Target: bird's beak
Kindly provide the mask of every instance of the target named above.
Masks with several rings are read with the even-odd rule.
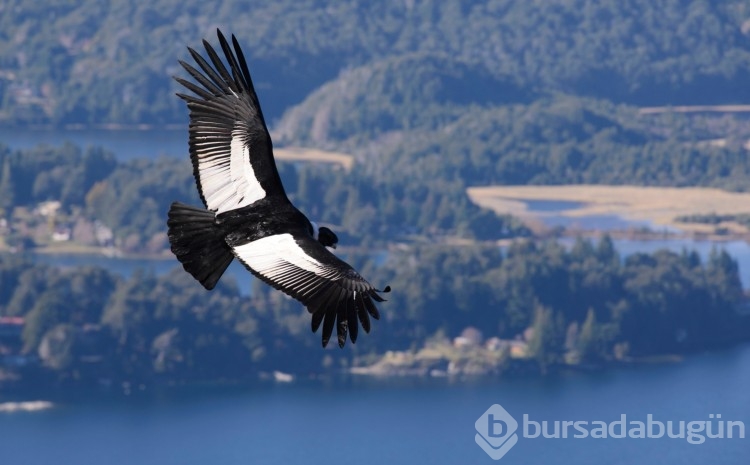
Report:
[[[330,246],[334,249],[338,248],[337,247],[337,246],[335,243]]]

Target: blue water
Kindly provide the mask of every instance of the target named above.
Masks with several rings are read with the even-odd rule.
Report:
[[[558,212],[568,210],[573,210],[578,209],[584,206],[584,202],[557,200],[521,200],[526,206],[528,212]]]
[[[569,230],[588,231],[615,231],[645,229],[660,232],[680,233],[680,229],[657,224],[647,220],[636,220],[616,214],[609,214],[589,215],[578,217],[567,216],[563,213],[582,208],[587,203],[574,201],[546,199],[548,200],[518,200],[525,204],[527,211],[531,213],[549,228],[562,227]]]
[[[58,146],[67,141],[83,147],[94,146],[100,146],[114,153],[119,160],[128,160],[136,158],[153,158],[163,155],[188,158],[187,123],[184,128],[177,129],[119,130],[91,129],[57,129],[53,130],[18,128],[0,128],[0,142],[14,149],[27,149],[43,143],[54,146]]]
[[[60,401],[53,410],[0,415],[0,459],[7,464],[143,465],[200,464],[321,464],[338,463],[375,464],[495,464],[474,442],[474,423],[492,404],[499,403],[520,422],[525,413],[533,421],[615,421],[624,413],[629,421],[644,420],[651,413],[656,421],[706,421],[709,414],[721,414],[724,420],[743,421],[750,428],[750,346],[694,356],[682,363],[615,369],[600,373],[577,373],[542,379],[452,381],[444,380],[373,380],[358,378],[329,382],[304,382],[198,393],[144,393],[129,397],[87,397]],[[694,464],[750,464],[750,439],[710,439],[699,445],[689,444],[686,439],[551,439],[522,437],[500,462],[507,464]]]
[[[618,215],[590,215],[579,217],[571,217],[558,214],[545,214],[538,217],[549,227],[556,227],[561,226],[567,229],[585,231],[608,231],[638,229],[642,228],[660,231],[668,228],[666,228],[655,225],[649,221],[643,221],[628,219]]]
[[[45,264],[65,269],[83,266],[91,266],[103,268],[124,278],[129,278],[138,270],[150,272],[158,276],[169,272],[176,268],[182,268],[176,258],[154,259],[108,257],[103,255],[85,254],[32,254],[31,257],[36,263]],[[242,295],[250,295],[250,290],[253,278],[243,266],[236,259],[228,267],[223,279],[233,279]]]
[[[616,214],[598,215],[590,215],[579,217],[572,217],[562,214],[565,212],[578,209],[585,206],[584,202],[557,200],[520,200],[525,204],[527,211],[532,213],[548,227],[562,227],[572,230],[587,230],[607,231],[637,229],[644,228],[659,231],[675,231],[675,229],[657,225],[649,221],[629,219]]]

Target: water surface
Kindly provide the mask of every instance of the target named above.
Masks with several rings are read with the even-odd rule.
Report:
[[[158,276],[169,272],[177,268],[182,269],[181,265],[176,258],[157,258],[153,259],[108,257],[103,255],[89,254],[30,254],[31,258],[37,263],[58,267],[62,269],[67,269],[85,266],[90,266],[103,268],[126,279],[131,277],[137,270],[148,272]],[[243,295],[249,295],[253,278],[244,267],[235,259],[227,269],[223,279],[229,278],[234,280]]]
[[[59,146],[66,142],[71,142],[82,147],[100,146],[113,153],[118,159],[123,161],[138,158],[155,158],[162,155],[188,158],[187,122],[185,127],[180,129],[146,129],[142,130],[132,129],[115,130],[95,129],[56,129],[0,128],[0,142],[14,149],[25,149],[32,148],[40,144]]]
[[[235,389],[230,391],[145,393],[130,397],[92,396],[63,399],[51,410],[0,415],[3,464],[139,465],[206,464],[324,464],[344,462],[363,464],[496,464],[474,443],[474,423],[490,405],[498,403],[520,421],[525,413],[534,421],[570,420],[615,421],[624,413],[629,420],[645,420],[648,413],[658,420],[707,420],[709,414],[721,413],[724,419],[741,420],[750,426],[750,398],[746,393],[750,382],[750,346],[694,356],[683,363],[618,369],[597,373],[577,373],[542,379],[452,381],[444,380],[373,380],[357,378],[322,383],[313,381]],[[622,464],[737,465],[750,463],[750,439],[713,439],[697,446],[682,439],[533,439],[521,437],[516,445],[500,462],[507,464]]]

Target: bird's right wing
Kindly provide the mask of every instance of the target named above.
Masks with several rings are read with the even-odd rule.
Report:
[[[379,320],[379,313],[373,301],[380,302],[384,300],[372,286],[349,265],[336,257],[318,242],[307,235],[296,236],[286,233],[265,237],[245,244],[232,247],[233,253],[254,275],[275,288],[282,291],[304,304],[312,315],[312,329],[314,333],[323,322],[322,344],[326,346],[336,325],[339,346],[343,348],[348,334],[352,342],[356,342],[358,331],[358,320],[365,332],[370,331],[370,316]],[[391,290],[387,287],[383,292]]]
[[[286,197],[273,157],[272,144],[244,56],[236,38],[232,37],[234,53],[220,31],[216,31],[230,71],[225,67],[218,55],[208,42],[203,42],[211,64],[192,48],[188,49],[200,70],[183,61],[179,63],[195,80],[197,84],[178,77],[175,80],[196,95],[176,94],[186,102],[190,113],[189,136],[189,149],[199,193],[207,209],[220,213],[247,206],[270,195]]]

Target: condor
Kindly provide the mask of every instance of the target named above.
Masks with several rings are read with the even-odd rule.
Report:
[[[272,143],[244,56],[236,38],[232,36],[232,50],[221,32],[216,31],[228,68],[208,42],[202,41],[210,63],[192,48],[187,48],[198,67],[179,61],[196,83],[175,76],[175,80],[193,94],[177,93],[189,108],[189,151],[198,190],[205,209],[176,202],[172,204],[168,216],[168,235],[172,251],[186,270],[207,289],[212,289],[235,257],[256,277],[301,302],[312,315],[312,329],[315,333],[322,324],[322,346],[328,345],[335,325],[339,346],[344,347],[348,335],[352,343],[356,342],[359,322],[366,333],[370,331],[370,318],[379,319],[379,313],[373,301],[382,302],[381,292],[390,292],[389,286],[379,292],[349,265],[330,252],[327,247],[335,248],[339,238],[329,229],[317,226],[295,207],[287,197],[275,164]]]

